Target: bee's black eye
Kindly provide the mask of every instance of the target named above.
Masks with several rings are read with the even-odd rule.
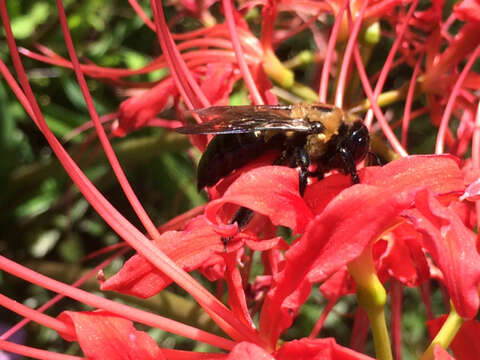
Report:
[[[320,134],[324,132],[325,131],[325,127],[321,122],[317,121],[311,123],[311,133],[316,134]]]
[[[359,121],[354,123],[349,133],[347,142],[347,146],[356,161],[364,158],[368,151],[369,145],[369,140],[370,140],[368,131],[366,127]]]

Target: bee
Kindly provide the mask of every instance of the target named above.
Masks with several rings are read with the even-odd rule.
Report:
[[[279,155],[273,164],[299,168],[299,192],[303,196],[309,177],[323,178],[324,174],[332,170],[337,170],[350,176],[354,184],[360,182],[355,165],[368,154],[370,140],[368,131],[360,119],[335,106],[319,103],[307,104],[302,103],[290,105],[224,106],[216,106],[192,111],[206,121],[177,128],[177,132],[185,134],[215,134],[216,136],[211,140],[199,162],[197,174],[197,189],[214,186],[218,181],[270,150],[277,149]],[[252,216],[252,211],[241,207],[231,222],[237,221],[240,228],[246,225]],[[309,170],[311,165],[314,165],[314,172]]]

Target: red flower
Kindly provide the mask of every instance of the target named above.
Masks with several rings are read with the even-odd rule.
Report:
[[[303,234],[286,253],[281,265],[273,275],[273,282],[261,310],[260,331],[273,347],[282,331],[289,327],[298,310],[308,296],[313,282],[322,282],[356,258],[383,233],[403,219],[408,219],[420,233],[414,233],[411,226],[408,232],[394,231],[396,253],[388,255],[391,263],[381,262],[382,271],[394,274],[411,286],[427,279],[428,271],[421,249],[429,251],[439,267],[455,304],[464,310],[467,317],[477,312],[479,302],[476,288],[480,266],[478,256],[472,249],[473,242],[468,230],[459,219],[452,223],[452,235],[438,227],[443,225],[437,221],[430,230],[424,229],[427,208],[434,206],[434,213],[444,219],[455,219],[456,214],[442,215],[438,202],[433,195],[454,198],[455,194],[461,194],[464,188],[462,174],[455,160],[449,157],[417,156],[399,160],[382,167],[365,168],[360,174],[363,183],[348,187],[350,179],[343,175],[333,175],[313,185],[307,190],[304,201],[298,194],[298,175],[295,170],[284,167],[267,166],[248,170],[233,181],[221,198],[211,202],[206,209],[207,217],[214,221],[220,209],[230,203],[248,207],[266,216],[275,224],[281,224]],[[217,231],[223,232],[221,224],[210,227],[201,217],[192,221],[183,231],[167,232],[156,243],[183,267],[188,270],[196,269],[214,252],[224,252]],[[137,255],[125,264],[124,270],[106,282],[103,287],[148,296],[153,295],[169,282]],[[409,241],[412,261],[408,276],[398,274],[404,260],[398,251],[407,251],[402,241]],[[233,295],[241,295],[240,278],[235,281],[232,273],[225,275]],[[234,311],[246,314],[245,298],[230,303]],[[434,238],[440,236],[436,242],[427,241],[426,235]],[[318,214],[314,219],[307,204]],[[445,238],[434,233],[435,227]],[[235,269],[232,262],[227,268]],[[239,316],[249,320],[249,315]],[[469,261],[464,261],[467,253]],[[324,204],[325,199],[332,199]]]
[[[118,114],[119,120],[113,130],[113,134],[117,136],[124,136],[129,133],[144,126],[165,108],[170,97],[176,96],[177,92],[173,80],[168,78],[155,86],[151,89],[143,92],[139,95],[131,97],[123,102],[120,106]]]
[[[463,191],[463,182],[460,170],[453,159],[446,157],[410,157],[389,164],[382,168],[367,168],[361,176],[362,183],[348,188],[338,194],[309,225],[304,234],[286,254],[286,262],[266,300],[260,321],[261,331],[274,344],[283,329],[289,327],[298,308],[306,299],[310,291],[308,286],[312,282],[323,281],[336,271],[359,256],[371,242],[396,223],[402,212],[414,205],[416,193],[426,188],[437,194],[446,194]],[[322,194],[321,181],[307,190],[305,197],[307,202],[314,203],[315,195]],[[295,302],[290,298],[295,293]],[[326,191],[331,194],[331,187]]]

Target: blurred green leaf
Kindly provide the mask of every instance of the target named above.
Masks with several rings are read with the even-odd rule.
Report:
[[[169,153],[165,153],[161,158],[161,162],[167,172],[168,175],[177,189],[172,194],[182,192],[185,194],[190,203],[191,207],[199,206],[205,202],[204,197],[198,193],[195,179],[195,175],[191,167],[187,165],[185,161],[182,161],[177,157]]]
[[[43,108],[44,116],[47,122],[51,129],[57,136],[62,137],[68,134],[73,130],[79,126],[91,120],[88,115],[80,113],[69,108],[52,103]],[[82,140],[85,136],[77,136],[71,140],[76,143]]]
[[[81,239],[77,235],[71,234],[66,240],[62,241],[59,247],[59,252],[63,260],[70,263],[74,263],[78,261],[85,256],[85,252]]]
[[[79,228],[84,232],[89,235],[93,237],[97,237],[99,236],[105,232],[105,225],[102,223],[97,222],[90,219],[83,219],[79,224]]]
[[[33,244],[30,250],[32,256],[36,258],[42,258],[55,246],[61,235],[60,231],[56,229],[50,229],[52,230],[45,231],[39,236]]]
[[[229,98],[229,105],[234,106],[245,105],[250,103],[250,100],[248,96],[248,92],[246,88],[247,87],[242,87],[237,91],[232,92],[232,93]]]
[[[77,82],[73,79],[69,77],[62,78],[62,83],[64,88],[65,94],[68,98],[74,105],[78,109],[87,110],[86,104],[83,95]],[[98,114],[102,114],[106,112],[105,108],[99,99],[94,99],[94,103],[96,110]]]
[[[42,183],[38,183],[39,190],[37,194],[33,197],[24,202],[17,208],[15,212],[16,216],[20,218],[25,217],[31,217],[36,216],[48,210],[54,202],[55,202],[59,195],[58,186],[57,182],[53,179],[48,179]]]
[[[146,56],[138,52],[130,50],[127,50],[123,52],[124,60],[126,64],[129,69],[138,69],[148,64],[149,60]]]
[[[51,10],[49,5],[45,2],[35,2],[28,13],[22,16],[15,17],[11,22],[12,28],[14,35],[17,39],[25,39],[32,35],[38,25],[44,22],[51,14]]]

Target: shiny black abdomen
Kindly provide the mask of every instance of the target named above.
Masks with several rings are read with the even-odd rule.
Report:
[[[270,132],[272,131],[232,134],[221,134],[214,137],[208,145],[199,163],[198,169],[197,184],[199,190],[206,186],[211,187],[224,177],[262,155],[269,150],[280,150],[279,157],[273,164],[301,168],[303,172],[301,176],[305,181],[308,174],[308,168],[310,164],[316,164],[315,177],[335,169],[347,174],[351,174],[353,183],[357,183],[359,179],[355,168],[356,164],[364,158],[369,148],[369,136],[368,131],[361,121],[357,121],[351,124],[342,123],[336,134],[332,136],[326,144],[323,154],[314,158],[306,147],[306,142],[309,134],[301,132]]]
[[[256,158],[264,154],[266,151],[276,147],[276,141],[266,141],[263,134],[247,133],[233,134],[217,135],[211,140],[202,156],[198,166],[197,186],[199,190],[206,186],[210,187],[216,184],[219,180],[228,175],[233,171],[245,165]]]

